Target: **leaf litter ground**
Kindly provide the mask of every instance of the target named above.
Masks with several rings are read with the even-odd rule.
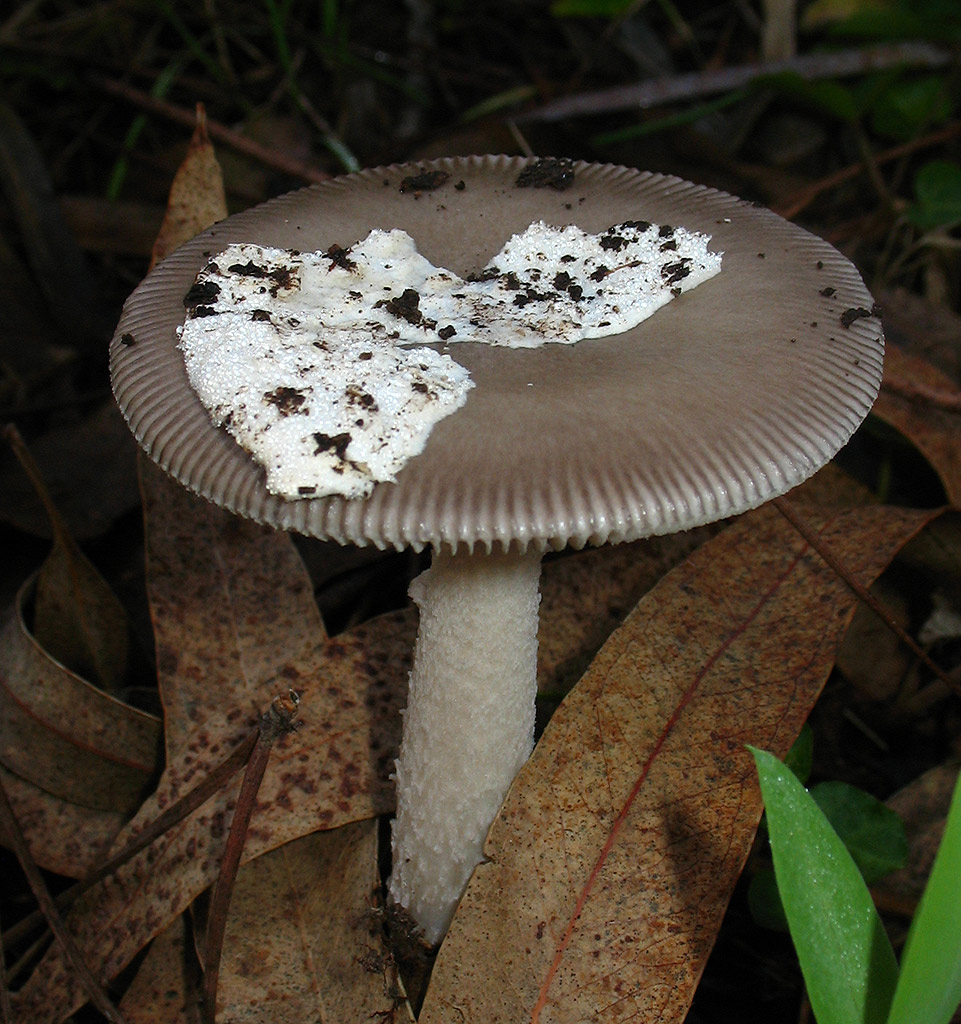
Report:
[[[853,605],[843,586],[770,511],[746,518],[664,578],[617,630],[621,617],[669,566],[686,555],[644,546],[616,552],[589,552],[546,567],[541,688],[551,705],[588,669],[554,718],[491,834],[488,863],[478,872],[433,974],[421,1017],[429,1021],[471,1007],[471,1020],[523,1019],[627,1019],[644,1009],[682,1020],[749,844],[759,808],[739,744],[747,741],[783,750],[831,668],[834,648]],[[373,876],[372,814],[390,810],[389,771],[413,623],[404,611],[327,640],[310,595],[311,586],[288,541],[199,510],[145,470],[147,520],[155,519],[149,582],[168,730],[166,770],[157,793],[126,828],[136,830],[246,733],[275,690],[322,669],[333,716],[315,714],[316,696],[305,687],[304,728],[275,749],[246,853],[260,856],[242,870],[228,941],[223,989],[225,1011],[265,1020],[357,1020],[361,1004],[377,1014],[404,1014],[381,933],[367,914]],[[120,876],[88,894],[72,919],[108,974],[129,960],[151,935],[158,935],[124,1002],[127,1019],[179,1020],[191,993],[149,982],[152,970],[180,977],[199,924],[179,915],[210,882],[232,799],[230,790],[212,800]],[[879,414],[916,444],[952,499],[958,494],[955,384],[893,353]],[[268,963],[291,964],[300,998],[255,1004],[238,975],[251,958],[242,945],[262,920],[256,890],[307,918],[313,901],[328,901],[322,874],[311,884],[300,859],[337,858],[336,845],[352,849],[353,881],[340,887],[339,925],[278,935],[265,959],[264,987],[273,976]],[[866,580],[878,574],[927,514],[863,509],[810,515],[852,572]],[[112,828],[15,781],[28,832],[76,847],[78,830],[98,849]],[[212,189],[211,153],[201,145],[176,199],[158,254],[226,210]],[[59,1020],[79,999],[57,953],[51,951],[18,999],[25,1020]],[[880,790],[904,778],[859,731],[847,729],[848,751],[823,759],[838,771],[855,755],[881,770]],[[323,981],[350,948],[365,974],[334,994]],[[928,577],[956,586],[958,559],[944,530],[934,531],[942,559]],[[910,719],[938,753],[950,749],[953,719],[935,724],[923,716]],[[355,674],[363,676],[373,709],[340,706]],[[343,736],[343,720],[366,738],[355,747]],[[870,720],[872,705],[856,696],[847,703]],[[708,709],[729,713],[711,736]],[[191,577],[204,560],[213,575],[206,585]],[[580,602],[558,581],[579,576]],[[777,676],[772,691],[754,692],[769,671]],[[279,644],[291,627],[297,639],[291,649]],[[352,822],[326,833],[304,834],[341,821]],[[929,708],[943,707],[943,694],[928,694]],[[249,578],[243,551],[259,566]],[[312,802],[311,786],[330,799]],[[546,829],[558,842],[541,844]]]

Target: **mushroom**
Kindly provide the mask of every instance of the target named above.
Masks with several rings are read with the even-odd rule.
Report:
[[[154,270],[129,299],[110,349],[115,397],[142,446],[165,470],[204,498],[264,524],[346,544],[433,550],[433,565],[410,586],[421,615],[399,761],[390,896],[410,911],[430,943],[440,942],[473,868],[482,859],[485,834],[533,742],[538,586],[541,555],[548,550],[624,541],[679,531],[748,510],[800,483],[833,457],[871,408],[880,383],[884,344],[877,310],[855,268],[828,244],[754,204],[676,178],[607,165],[566,163],[559,177],[541,162],[509,157],[472,157],[364,171],[278,198],[204,231]],[[246,242],[306,251],[348,245],[375,228],[402,228],[429,261],[464,276],[482,267],[510,236],[539,220],[595,232],[635,218],[703,232],[724,255],[722,272],[626,333],[564,345],[508,350],[461,341],[448,349],[474,381],[464,406],[435,425],[422,452],[367,497],[283,499],[266,491],[263,472],[224,431],[215,427],[188,383],[176,331],[184,316],[182,301],[201,267],[228,244]]]

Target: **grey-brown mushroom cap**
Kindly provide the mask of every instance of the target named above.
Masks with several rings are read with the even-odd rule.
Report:
[[[581,546],[675,532],[750,509],[802,482],[836,454],[869,411],[881,384],[883,331],[871,297],[854,266],[827,243],[754,204],[679,179],[617,166],[575,163],[570,188],[518,187],[517,178],[530,159],[484,156],[371,169],[289,194],[223,221],[184,245],[153,271],[129,298],[110,348],[114,393],[136,437],[151,457],[189,489],[236,513],[269,525],[341,542],[400,548],[411,546]],[[483,267],[509,237],[538,220],[597,232],[629,219],[683,227],[712,235],[711,250],[724,252],[721,273],[669,303],[641,325],[617,336],[517,350],[463,342],[440,347],[468,369],[475,384],[462,408],[435,426],[422,453],[364,500],[332,497],[287,500],[268,493],[261,468],[209,417],[188,382],[176,331],[185,316],[183,297],[208,259],[233,242],[248,242],[305,251],[352,245],[374,228],[402,228],[431,262],[465,275]],[[447,180],[431,189],[404,180],[428,172],[446,172]]]

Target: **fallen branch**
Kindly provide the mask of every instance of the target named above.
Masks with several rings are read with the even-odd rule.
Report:
[[[330,174],[264,146],[216,121],[207,118],[207,131],[210,138],[250,157],[265,165],[278,171],[311,183],[319,183],[330,179]],[[195,111],[155,97],[126,83],[96,76],[91,79],[97,87],[110,94],[126,100],[134,105],[193,129],[196,123]]]
[[[791,201],[773,208],[775,212],[787,219],[792,219],[797,216],[821,194],[839,186],[867,172],[867,165],[862,161],[839,170],[813,183],[805,188]],[[943,143],[961,134],[961,121],[954,120],[936,131],[891,148],[873,157],[874,166],[879,166],[926,148]]]
[[[726,92],[741,88],[767,76],[792,72],[807,80],[849,77],[894,67],[939,68],[949,65],[953,58],[948,50],[924,43],[908,43],[802,55],[788,59],[752,65],[741,65],[708,72],[695,72],[565,97],[516,116],[516,122],[550,122],[572,117],[602,114],[638,108],[642,109]]]

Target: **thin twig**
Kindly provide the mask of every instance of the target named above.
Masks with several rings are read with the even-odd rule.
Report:
[[[740,65],[715,71],[690,73],[561,98],[515,117],[518,122],[551,122],[571,117],[603,114],[632,109],[641,109],[739,89],[761,78],[787,72],[796,74],[807,80],[846,77],[898,66],[937,68],[950,64],[954,57],[948,50],[924,43],[907,42],[832,52],[802,55],[784,60],[751,65]]]
[[[267,712],[261,717],[258,738],[247,765],[231,823],[221,862],[219,875],[211,899],[205,941],[203,1024],[215,1024],[216,997],[224,937],[230,901],[258,791],[266,769],[272,747],[277,738],[294,730],[299,698],[295,691],[289,690],[286,695],[274,698]]]
[[[329,180],[330,175],[310,165],[288,157],[282,153],[268,148],[214,120],[207,119],[207,130],[211,138],[281,172],[308,182],[317,183]],[[110,94],[124,99],[139,107],[191,128],[195,127],[196,119],[195,111],[155,97],[126,83],[97,76],[91,79],[97,87]]]
[[[841,169],[813,183],[804,189],[788,203],[773,207],[774,211],[786,219],[792,219],[797,216],[820,195],[856,178],[867,170],[863,161]],[[961,134],[961,121],[956,120],[950,122],[938,130],[896,146],[874,156],[873,161],[877,167],[913,153],[948,141]]]
[[[80,983],[95,1006],[111,1024],[124,1024],[124,1019],[86,963],[72,936],[67,929],[42,876],[32,856],[4,787],[0,780],[0,822],[8,843],[12,848],[53,934],[78,976]]]
[[[259,729],[254,729],[221,763],[214,768],[192,789],[144,827],[124,848],[101,864],[98,868],[58,895],[55,901],[59,910],[64,910],[73,904],[80,895],[111,874],[185,818],[214,794],[247,763],[260,733]],[[38,911],[22,919],[7,932],[7,942],[12,945],[18,943],[40,924],[42,916]]]
[[[887,392],[912,401],[922,402],[947,412],[961,413],[961,393],[951,389],[931,387],[923,383],[884,379],[882,383],[882,389]]]
[[[879,600],[864,586],[855,580],[852,574],[819,537],[811,526],[789,500],[782,497],[773,500],[776,507],[807,543],[852,591],[911,651],[930,671],[956,695],[961,696],[961,684],[954,680],[938,665],[930,657],[903,628]]]

